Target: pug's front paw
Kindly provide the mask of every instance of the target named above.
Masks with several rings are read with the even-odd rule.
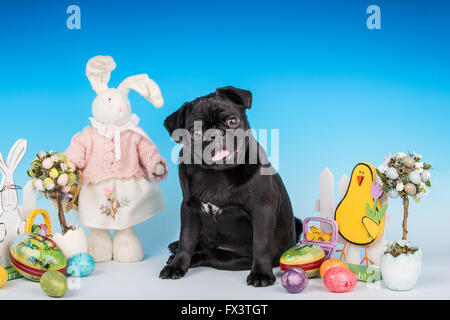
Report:
[[[160,274],[160,278],[165,279],[179,279],[185,275],[186,271],[185,271],[179,266],[175,264],[168,264],[161,270]]]
[[[248,285],[252,285],[256,287],[264,287],[272,285],[275,283],[275,276],[272,274],[263,273],[255,272],[252,271],[247,278],[247,283]]]

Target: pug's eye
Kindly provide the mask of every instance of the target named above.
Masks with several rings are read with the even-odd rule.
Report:
[[[237,117],[233,116],[229,118],[226,121],[226,125],[231,128],[234,128],[238,126],[239,124],[239,119]]]
[[[196,139],[200,139],[202,136],[202,130],[198,129],[194,129],[192,132],[193,138]]]

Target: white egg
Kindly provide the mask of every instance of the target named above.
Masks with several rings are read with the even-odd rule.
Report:
[[[399,197],[400,195],[400,193],[396,190],[395,189],[388,192],[388,197],[392,199],[395,199]]]
[[[427,170],[424,170],[421,174],[421,178],[423,182],[427,182],[431,177],[431,173]]]
[[[418,184],[420,183],[422,179],[420,174],[416,171],[412,171],[409,175],[409,179],[412,183],[417,185]]]
[[[396,180],[394,179],[398,179],[399,175],[397,169],[393,167],[389,167],[386,172],[386,176],[391,179]]]
[[[42,180],[40,179],[36,179],[33,184],[36,189],[42,192],[43,190],[44,192],[45,188]]]

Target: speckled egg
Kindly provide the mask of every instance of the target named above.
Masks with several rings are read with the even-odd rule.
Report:
[[[403,158],[402,158],[401,162],[408,168],[413,168],[415,165],[415,160],[412,158],[408,156],[407,156]]]
[[[356,275],[351,271],[344,268],[337,267],[331,268],[324,274],[324,284],[330,291],[338,293],[342,293],[347,292],[353,289],[356,285],[358,280]]]
[[[407,194],[412,196],[416,194],[417,192],[416,186],[415,185],[411,183],[407,183],[404,187],[404,190]]]
[[[68,260],[67,269],[66,273],[71,276],[80,277],[84,277],[90,275],[94,271],[95,267],[95,262],[93,258],[90,254],[85,253],[81,253],[73,256]]]
[[[68,290],[68,285],[66,277],[61,273],[57,271],[48,271],[44,273],[40,279],[40,287],[48,296],[53,297],[62,297]]]
[[[307,274],[306,273],[306,272],[299,268],[289,268],[282,276],[282,277],[281,281],[283,286],[288,292],[293,293],[298,293],[304,290],[308,284],[309,279]]]

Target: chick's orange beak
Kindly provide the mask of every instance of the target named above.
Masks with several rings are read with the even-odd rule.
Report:
[[[357,176],[358,185],[361,186],[362,182],[364,178],[364,176]]]

